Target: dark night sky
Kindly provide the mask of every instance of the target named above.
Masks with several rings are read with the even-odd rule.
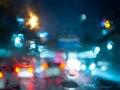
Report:
[[[109,12],[107,11],[114,12],[109,9],[112,9],[113,11],[113,8],[117,9],[117,5],[118,6],[120,5],[116,2],[119,2],[119,0],[87,0],[10,0],[13,5],[14,8],[19,12],[23,12],[25,9],[27,5],[31,5],[29,6],[33,8],[32,9],[38,12],[41,20],[41,25],[44,27],[55,28],[57,26],[61,26],[65,28],[70,27],[68,28],[72,28],[79,27],[80,26],[80,22],[79,18],[81,14],[86,14],[87,18],[86,20],[87,26],[88,28],[92,28],[95,27],[103,17],[106,16],[105,13]],[[17,6],[18,8],[15,7]],[[107,18],[109,18],[108,16]]]
[[[38,0],[34,1],[31,3],[28,4],[33,5],[33,8],[38,10],[40,14],[40,16],[44,16],[47,17],[43,19],[45,19],[48,18],[52,20],[55,20],[55,18],[57,22],[67,23],[67,21],[69,21],[70,18],[73,22],[76,18],[76,22],[77,20],[79,21],[78,19],[81,14],[83,13],[87,14],[91,14],[92,16],[92,13],[94,17],[95,15],[93,14],[95,14],[97,10],[96,11],[96,7],[100,7],[99,6],[97,2],[95,2],[95,6],[93,3],[87,1],[73,0],[75,1],[71,0],[59,0],[61,1],[55,0]],[[66,22],[64,22],[65,20]]]
[[[98,19],[91,20],[94,18],[98,18],[99,15],[95,7],[100,7],[97,5],[93,5],[93,3],[88,2],[81,0],[83,1],[77,0],[60,0],[62,1],[54,0],[41,0],[39,8],[40,8],[41,13],[40,13],[42,20],[41,18],[42,22],[41,20],[42,23],[41,23],[43,27],[47,29],[48,31],[53,32],[50,34],[55,35],[54,33],[57,31],[57,28],[62,27],[64,31],[67,28],[71,29],[69,30],[74,30],[76,28],[80,28],[80,31],[83,32],[83,33],[80,34],[82,35],[84,32],[83,27],[85,26],[82,26],[81,28],[81,23],[79,19],[80,15],[84,13],[85,14],[87,15],[87,19],[86,19],[88,23],[87,25],[86,23],[87,28],[86,26],[86,31],[88,31],[89,33],[88,27],[89,29],[91,25],[92,28],[94,28],[93,26],[96,22],[96,24],[99,22],[95,21]],[[97,4],[96,1],[95,3]]]
[[[99,31],[97,30],[101,20],[102,20],[103,17],[107,17],[105,18],[112,20],[113,22],[115,18],[113,17],[116,17],[118,12],[120,11],[119,6],[119,0],[98,0],[100,1],[96,0],[36,0],[36,2],[33,1],[33,5],[36,9],[36,5],[40,14],[41,24],[41,26],[45,28],[49,31],[53,33],[52,34],[56,32],[57,29],[55,28],[61,27],[65,30],[67,28],[71,29],[69,30],[74,30],[75,28],[79,28],[80,34],[83,35],[85,34],[83,33],[91,34],[89,35],[94,36],[95,38]],[[81,23],[79,17],[80,19],[81,14],[86,14],[87,18],[85,22]]]
[[[84,37],[84,35],[87,35],[93,38],[99,37],[99,34],[101,34],[101,31],[99,30],[100,22],[104,17],[111,20],[112,21],[114,21],[114,19],[118,19],[118,18],[120,14],[118,16],[118,12],[120,11],[118,2],[119,3],[120,1],[118,0],[84,0],[59,0],[61,1],[55,0],[42,0],[38,3],[41,5],[38,5],[41,12],[40,16],[42,21],[42,26],[48,30],[53,36],[57,34],[54,33],[57,31],[59,31],[55,28],[62,27],[64,31],[67,27],[68,28],[71,30],[75,30],[75,28],[79,28],[79,35],[82,37]],[[86,21],[81,23],[79,17],[80,19],[81,14],[86,14],[87,18]],[[118,22],[113,22],[116,23]]]
[[[78,29],[79,34],[81,37],[85,35],[86,34],[90,36],[92,38],[94,38],[98,36],[100,32],[98,29],[98,28],[103,17],[105,17],[113,21],[115,20],[113,19],[118,19],[120,15],[119,12],[120,11],[119,4],[120,1],[118,0],[81,0],[7,0],[11,7],[13,12],[19,15],[20,13],[20,15],[24,14],[26,9],[28,5],[39,15],[41,27],[45,28],[52,36],[55,36],[59,29],[60,28],[62,28],[62,30],[66,30],[66,28],[69,28],[71,30],[75,30],[77,27]],[[81,24],[80,19],[81,14],[86,14],[87,18],[86,21],[82,22]],[[116,23],[115,21],[114,23]]]
[[[80,26],[80,22],[79,18],[81,14],[85,14],[87,15],[87,19],[85,20],[87,20],[89,25],[97,21],[94,20],[96,20],[95,18],[98,18],[99,16],[99,12],[97,11],[99,9],[99,5],[96,5],[99,3],[94,2],[96,3],[94,6],[92,2],[91,4],[89,0],[89,2],[77,0],[60,0],[62,1],[54,0],[46,0],[47,2],[44,1],[44,4],[40,4],[42,5],[40,7],[44,10],[43,13],[44,11],[43,17],[45,13],[45,18],[43,18],[43,20],[46,19],[44,23],[45,26],[47,22],[47,25],[47,26],[52,27],[57,26],[61,26],[65,28],[70,27],[68,28],[74,29],[72,28],[78,27]],[[93,17],[94,19],[93,21]],[[50,24],[49,22],[50,22],[51,22]],[[48,22],[49,24],[48,26]],[[96,8],[97,6],[97,9]]]

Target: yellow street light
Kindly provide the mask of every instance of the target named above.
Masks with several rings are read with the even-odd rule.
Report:
[[[110,21],[107,20],[104,25],[106,29],[107,28],[110,28],[111,24],[110,25]]]
[[[37,17],[34,13],[30,12],[29,15],[30,18],[29,18],[27,23],[25,24],[28,25],[30,26],[30,29],[34,29],[39,27],[39,20],[38,15]]]

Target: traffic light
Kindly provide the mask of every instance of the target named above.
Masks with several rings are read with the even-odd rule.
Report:
[[[111,22],[109,20],[105,19],[104,18],[101,22],[101,26],[106,28],[107,29],[111,27]]]
[[[105,19],[103,19],[100,24],[101,24],[102,30],[102,34],[105,35],[110,32],[110,31],[114,29],[113,26],[114,25],[110,25],[113,23],[109,20]]]
[[[111,27],[111,24],[109,20],[107,20],[106,22],[105,20],[104,27],[108,29],[109,28]]]

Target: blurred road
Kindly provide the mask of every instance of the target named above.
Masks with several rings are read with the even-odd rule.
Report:
[[[105,78],[101,79],[99,77],[100,83],[96,80],[97,81],[93,80],[93,84],[89,84],[90,82],[89,83],[90,79],[90,76],[86,74],[86,75],[82,73],[78,73],[80,74],[79,77],[72,81],[68,80],[68,78],[63,79],[58,77],[54,78],[44,78],[44,79],[39,76],[40,74],[33,78],[29,79],[26,78],[18,80],[15,75],[9,72],[6,72],[7,88],[6,90],[114,90],[112,89],[117,90],[119,90],[120,88],[117,84],[118,83],[114,83],[108,80],[103,79]],[[17,85],[20,87],[15,89],[12,88],[16,86]],[[102,85],[104,85],[102,84],[107,85],[108,83],[108,87],[106,86],[103,87]],[[76,88],[78,89],[75,89]]]

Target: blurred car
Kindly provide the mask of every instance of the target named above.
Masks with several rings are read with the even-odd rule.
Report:
[[[4,90],[8,89],[6,90],[15,89],[19,88],[18,84],[19,86],[18,78],[15,76],[14,71],[14,70],[11,64],[8,64],[8,62],[2,62],[0,65],[0,90],[3,89],[1,90],[6,89]]]
[[[34,67],[32,62],[31,61],[23,60],[18,60],[20,61],[16,61],[18,62],[14,65],[15,71],[19,78],[30,78],[34,76]]]
[[[64,78],[65,74],[65,70],[66,64],[63,62],[56,62],[54,58],[44,58],[43,60],[42,58],[41,64],[39,68],[40,72],[38,75],[40,75],[38,76],[42,78],[40,79],[48,79],[49,80],[54,78],[54,80],[57,79],[55,80],[59,82]]]
[[[31,58],[23,56],[19,58],[17,57],[15,60],[14,65],[14,69],[16,77],[18,78],[20,90],[25,90],[22,88],[28,88],[26,87],[30,84],[29,83],[33,82],[34,78],[34,64],[32,60],[31,59]]]
[[[66,66],[64,62],[55,62],[54,59],[50,58],[52,59],[45,59],[45,62],[41,64],[41,68],[43,76],[44,77],[59,77],[60,75],[60,77],[64,75],[65,66]]]
[[[59,61],[61,62],[55,62],[57,61],[53,58],[44,58],[44,61],[42,58],[41,64],[39,68],[41,72],[37,75],[40,75],[37,77],[41,77],[38,79],[41,83],[45,82],[48,86],[52,87],[52,86],[56,87],[54,86],[59,86],[61,82],[65,79],[65,69],[66,65],[65,62]]]
[[[0,66],[0,90],[3,89],[8,89],[17,87],[18,83],[16,78],[15,77],[13,73],[12,67],[6,63],[2,63]]]

